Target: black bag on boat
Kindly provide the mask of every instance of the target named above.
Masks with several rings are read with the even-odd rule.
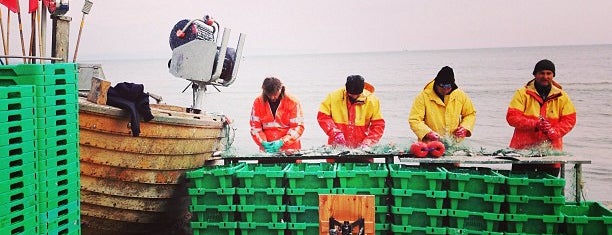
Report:
[[[127,111],[130,113],[130,122],[132,134],[134,136],[139,136],[140,132],[140,118],[142,117],[146,123],[154,118],[149,105],[149,95],[144,92],[144,85],[124,82],[118,84],[114,87],[110,87],[107,93],[107,105],[117,107]]]

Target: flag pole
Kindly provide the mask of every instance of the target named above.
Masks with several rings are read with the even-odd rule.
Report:
[[[23,33],[21,15],[20,11],[17,13],[18,17],[18,23],[20,35],[21,46],[22,50],[22,55],[25,56],[26,56],[25,49],[25,45]],[[25,63],[27,62],[25,57],[23,60],[24,64]]]
[[[74,54],[73,59],[73,63],[77,62],[76,61],[77,55],[81,37],[82,31],[84,24],[85,15],[90,13],[89,12],[93,4],[94,3],[88,0],[85,0],[85,2],[82,9],[82,17],[81,21],[78,35],[76,45]]]
[[[34,10],[36,11],[30,13],[31,15],[31,35],[30,33],[29,55],[35,57],[37,53],[36,38],[37,31],[36,16],[38,10]],[[30,62],[32,63],[36,63],[36,59],[32,58],[31,58]]]
[[[40,28],[39,26],[40,31],[39,35],[40,37],[39,41],[40,47],[40,56],[45,58],[46,54],[46,35],[47,15],[47,10],[45,5],[44,2],[41,2],[40,19]],[[41,59],[41,63],[45,63],[45,61]]]
[[[2,12],[0,9],[0,29],[2,36],[3,51],[6,56],[7,54],[7,47],[5,35],[4,29],[4,25],[2,19]],[[6,58],[6,63],[8,63],[8,58]]]
[[[6,50],[6,54],[9,55],[10,53],[10,20],[11,18],[10,9],[7,9],[7,33]],[[8,58],[6,58],[6,64],[8,64]]]

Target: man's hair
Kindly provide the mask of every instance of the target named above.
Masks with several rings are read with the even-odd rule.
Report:
[[[268,95],[272,95],[277,93],[281,91],[279,98],[282,98],[284,95],[284,91],[285,89],[282,83],[278,78],[274,77],[268,77],[264,79],[262,86],[262,94],[264,98],[265,101],[268,101]]]

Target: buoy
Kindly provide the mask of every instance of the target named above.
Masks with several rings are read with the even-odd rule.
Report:
[[[412,144],[410,150],[413,155],[420,158],[426,157],[429,152],[429,150],[427,144],[423,142],[416,142]]]
[[[439,141],[432,141],[427,144],[427,147],[431,156],[437,158],[441,157],[444,153],[445,151],[445,147],[443,143]]]

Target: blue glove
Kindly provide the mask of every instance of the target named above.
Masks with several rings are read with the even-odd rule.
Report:
[[[280,149],[284,144],[283,140],[280,139],[275,141],[270,142],[271,146],[272,153],[275,153],[279,151]]]
[[[269,153],[273,152],[272,143],[272,142],[263,141],[261,142],[262,146],[263,147],[265,152]]]

